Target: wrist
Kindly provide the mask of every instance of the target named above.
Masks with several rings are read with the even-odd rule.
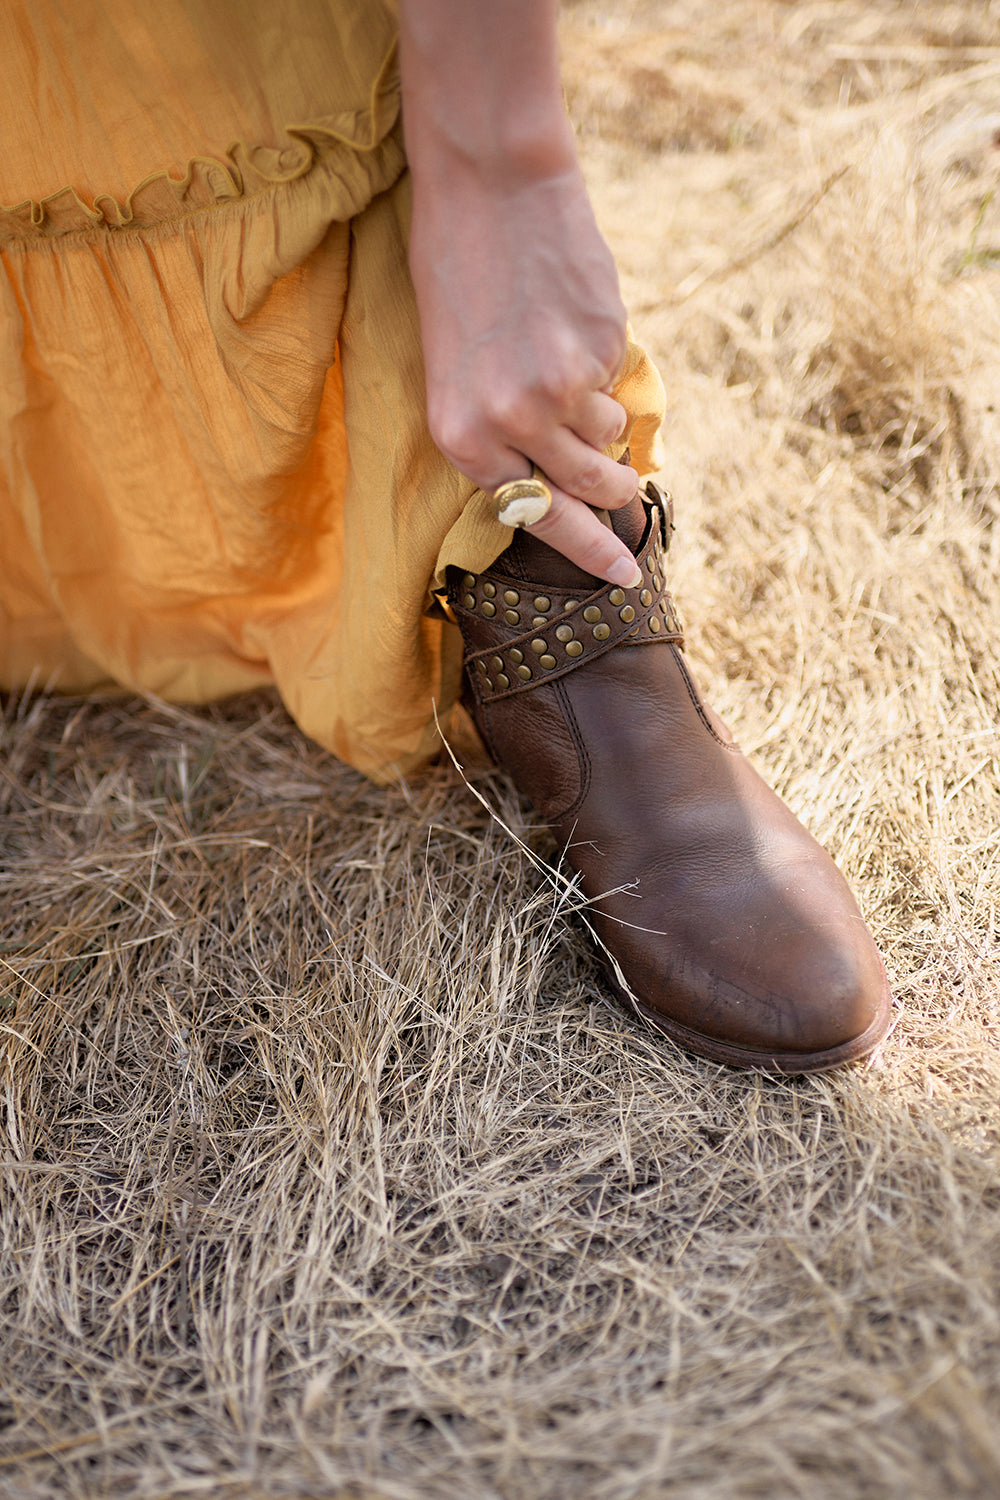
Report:
[[[572,132],[561,110],[546,120],[538,111],[534,119],[507,117],[486,125],[477,139],[449,120],[429,120],[423,115],[418,122],[404,113],[404,132],[407,154],[416,189],[437,182],[454,190],[466,185],[506,194],[537,183],[560,178],[579,170]]]
[[[406,148],[415,183],[439,180],[448,188],[458,178],[498,190],[560,175],[576,167],[575,143],[563,102],[557,47],[555,0],[400,0],[400,54]]]

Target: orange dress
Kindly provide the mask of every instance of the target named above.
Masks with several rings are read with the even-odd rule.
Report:
[[[0,635],[0,686],[49,685],[72,692],[114,685],[194,703],[274,682],[298,723],[335,754],[379,780],[410,770],[437,750],[434,708],[445,723],[460,685],[460,639],[433,599],[448,562],[478,571],[497,556],[510,536],[491,517],[487,498],[440,456],[426,430],[418,323],[406,259],[409,184],[400,134],[395,14],[390,0],[19,0],[0,8]],[[633,462],[651,469],[663,389],[643,353],[633,345],[616,394],[630,412]]]

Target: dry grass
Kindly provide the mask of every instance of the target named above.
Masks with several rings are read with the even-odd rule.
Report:
[[[603,10],[586,0],[565,13],[569,92],[602,216],[619,253],[638,331],[662,362],[670,399],[667,477],[678,498],[677,587],[699,673],[762,767],[843,863],[883,944],[900,1004],[896,1030],[869,1066],[811,1080],[771,1081],[688,1059],[610,1010],[566,902],[447,766],[409,788],[379,792],[308,745],[267,697],[195,714],[144,703],[9,701],[0,729],[0,991],[4,1003],[0,1490],[12,1500],[123,1495],[512,1500],[989,1495],[1000,1493],[1000,960],[998,954],[1000,520],[998,427],[1000,12],[994,4],[635,3]],[[476,786],[530,845],[545,845],[499,775],[476,773]]]

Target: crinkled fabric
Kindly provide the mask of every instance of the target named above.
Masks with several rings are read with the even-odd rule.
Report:
[[[400,132],[395,17],[389,0],[15,0],[0,15],[0,496],[0,685],[15,689],[33,681],[76,693],[111,685],[195,703],[273,682],[302,728],[339,757],[380,781],[411,770],[433,755],[459,690],[461,643],[433,599],[449,562],[479,572],[509,540],[492,517],[487,497],[443,460],[427,434],[418,323],[406,259],[410,193]],[[644,472],[655,466],[663,387],[642,351],[632,344],[616,393],[629,412],[632,458]]]

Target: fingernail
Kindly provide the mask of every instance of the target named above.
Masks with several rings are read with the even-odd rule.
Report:
[[[631,556],[622,556],[609,567],[606,573],[608,580],[620,586],[634,588],[638,586],[642,579],[641,571]]]

